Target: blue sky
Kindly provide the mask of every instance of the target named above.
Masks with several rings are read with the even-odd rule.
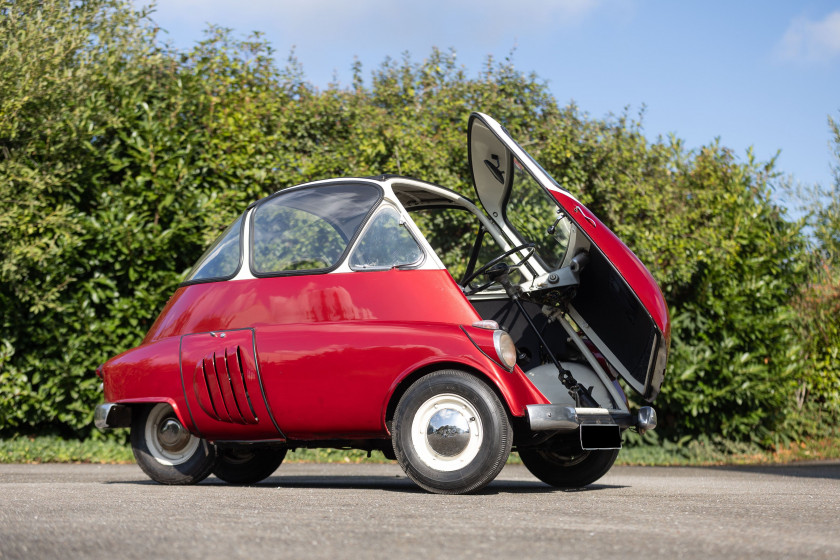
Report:
[[[481,69],[489,54],[500,60],[512,53],[516,69],[538,74],[561,105],[573,101],[593,118],[621,112],[628,106],[633,115],[645,104],[644,131],[649,138],[673,133],[692,148],[708,144],[717,137],[743,160],[750,145],[760,160],[767,160],[780,150],[777,168],[802,184],[832,185],[832,155],[827,117],[840,118],[840,1],[816,0],[783,1],[547,0],[424,0],[420,1],[378,0],[161,0],[152,16],[176,46],[188,48],[201,39],[208,22],[232,28],[239,37],[257,29],[267,34],[281,65],[293,47],[309,81],[321,89],[337,77],[342,84],[349,84],[354,56],[363,63],[366,75],[387,57],[398,58],[407,50],[418,63],[428,56],[433,46],[456,52],[458,60],[472,76]]]

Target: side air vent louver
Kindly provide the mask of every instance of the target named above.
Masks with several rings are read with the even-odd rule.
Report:
[[[193,381],[193,388],[200,407],[209,416],[220,421],[241,424],[257,424],[258,420],[252,404],[242,365],[241,351],[239,346],[232,346],[221,352],[213,352],[205,356],[196,366]]]

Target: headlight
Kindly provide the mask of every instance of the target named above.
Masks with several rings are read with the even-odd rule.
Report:
[[[502,365],[509,370],[512,370],[516,363],[516,349],[512,339],[508,333],[502,330],[496,330],[493,337],[495,350]]]

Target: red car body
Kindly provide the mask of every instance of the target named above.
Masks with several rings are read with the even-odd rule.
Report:
[[[140,346],[116,356],[99,368],[107,401],[95,411],[98,427],[131,426],[137,461],[153,479],[166,483],[195,483],[211,472],[229,482],[254,482],[274,472],[288,448],[328,446],[380,450],[397,460],[416,482],[432,492],[473,492],[492,480],[510,449],[517,449],[532,472],[554,486],[580,486],[600,477],[612,465],[624,428],[655,428],[655,413],[648,406],[631,415],[618,377],[651,402],[663,381],[670,331],[667,307],[655,280],[634,254],[582,204],[556,184],[491,117],[476,113],[469,122],[470,161],[477,193],[485,212],[450,190],[411,179],[390,176],[329,180],[284,190],[252,205],[221,237],[172,296]],[[471,249],[447,266],[443,259],[453,251],[435,248],[412,217],[446,211],[474,222],[477,233]],[[488,287],[453,278],[457,268],[489,278]],[[492,242],[504,256],[478,267]],[[513,213],[515,205],[538,209],[537,217]]]
[[[419,372],[435,368],[458,367],[478,372],[490,379],[503,395],[514,416],[524,416],[525,405],[548,403],[517,368],[510,373],[485,355],[494,348],[489,331],[469,326],[480,319],[447,271],[389,271],[331,274],[190,285],[178,288],[141,345],[110,360],[103,369],[106,373],[105,400],[118,403],[169,402],[184,425],[202,437],[219,440],[391,438],[386,425],[387,407],[400,384]],[[245,378],[241,386],[218,382],[219,372],[237,370],[243,375],[229,375],[232,380]],[[229,357],[237,353],[238,364],[228,367]]]

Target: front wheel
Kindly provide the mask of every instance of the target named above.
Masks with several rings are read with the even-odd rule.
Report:
[[[216,459],[216,448],[203,439],[193,436],[181,423],[169,404],[161,403],[142,408],[133,414],[130,438],[133,452],[139,466],[151,479],[163,484],[174,485],[185,485],[198,483],[210,474]]]
[[[558,488],[579,488],[592,483],[599,479],[609,471],[618,456],[619,450],[598,450],[569,452],[546,448],[538,449],[519,450],[519,454],[523,463],[532,474],[545,483]]]
[[[280,465],[285,457],[287,449],[277,447],[261,447],[252,449],[242,448],[219,448],[215,465],[212,471],[217,478],[232,484],[254,484],[270,476]]]
[[[510,452],[512,435],[506,411],[496,394],[478,378],[461,371],[449,370],[427,375],[410,386],[397,405],[392,432],[392,441],[397,460],[409,478],[427,491],[443,494],[458,494],[477,491],[493,480],[504,466]]]

